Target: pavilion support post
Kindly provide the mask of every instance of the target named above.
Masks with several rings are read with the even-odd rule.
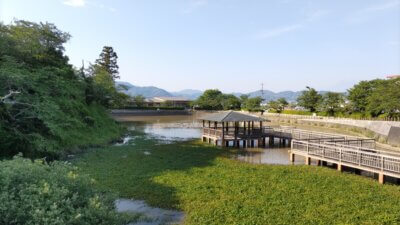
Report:
[[[385,175],[383,173],[379,173],[379,175],[378,180],[380,184],[384,184],[385,182]]]
[[[265,149],[266,145],[266,139],[264,136],[262,139],[262,147],[264,147]]]
[[[291,163],[292,161],[292,164],[295,160],[295,154],[291,152],[290,155],[290,159],[289,159]]]
[[[270,146],[274,146],[274,139],[275,137],[274,136],[270,136],[269,139],[269,144]]]

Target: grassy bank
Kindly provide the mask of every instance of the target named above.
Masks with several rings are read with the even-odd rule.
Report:
[[[400,204],[400,187],[379,184],[374,180],[350,174],[343,174],[331,169],[312,166],[288,166],[254,165],[233,160],[230,157],[234,152],[201,144],[196,142],[177,143],[161,145],[154,141],[141,136],[135,139],[134,145],[96,149],[78,159],[75,163],[82,171],[89,174],[96,179],[101,187],[113,190],[122,197],[143,199],[153,206],[181,209],[187,213],[185,224],[345,224],[391,224],[400,223]]]

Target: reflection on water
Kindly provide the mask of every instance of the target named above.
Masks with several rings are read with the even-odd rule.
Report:
[[[271,148],[267,147],[268,148],[259,148],[245,149],[242,151],[240,151],[236,157],[238,160],[250,163],[259,164],[279,164],[283,165],[296,164],[304,164],[304,158],[299,156],[300,157],[295,157],[295,162],[293,163],[292,164],[289,160],[289,152],[290,148],[283,148],[275,147]]]

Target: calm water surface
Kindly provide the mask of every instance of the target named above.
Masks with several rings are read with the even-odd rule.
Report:
[[[135,130],[140,129],[150,137],[166,141],[181,141],[201,138],[201,123],[197,119],[199,115],[192,115],[190,116],[140,116],[124,117],[124,122],[128,125],[130,129]],[[268,146],[265,148],[257,148],[243,149],[234,157],[238,160],[258,164],[284,164],[282,165],[292,164],[289,160],[289,152],[290,148],[286,147],[280,147],[277,145],[273,146]],[[304,158],[299,156],[294,159],[295,160],[294,164],[304,164]]]

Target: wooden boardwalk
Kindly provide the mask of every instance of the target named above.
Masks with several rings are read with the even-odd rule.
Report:
[[[388,176],[396,178],[400,178],[400,153],[384,151],[374,149],[365,147],[361,147],[363,140],[346,142],[326,141],[321,141],[317,142],[302,140],[292,140],[292,145],[290,158],[293,162],[295,155],[300,155],[306,158],[306,164],[310,164],[311,159],[317,160],[320,162],[327,162],[335,164],[338,170],[342,172],[343,166],[360,170],[362,170],[378,174],[380,183],[385,183],[385,176]],[[366,143],[371,143],[368,139]]]
[[[380,184],[385,182],[385,176],[388,176],[400,179],[400,153],[378,150],[376,149],[376,143],[374,139],[369,139],[352,136],[319,132],[289,128],[281,128],[261,127],[257,129],[248,130],[244,129],[237,129],[235,130],[225,127],[224,136],[225,143],[233,142],[236,138],[244,142],[236,145],[236,147],[265,147],[265,138],[269,140],[270,146],[274,144],[274,140],[278,139],[280,144],[288,143],[291,146],[290,159],[293,163],[296,154],[305,157],[306,164],[310,164],[311,160],[318,160],[318,164],[331,163],[337,166],[338,171],[342,171],[343,167],[366,171],[378,174]],[[203,138],[214,138],[216,145],[222,138],[223,129],[208,128],[203,128]],[[233,146],[228,144],[225,146]]]

